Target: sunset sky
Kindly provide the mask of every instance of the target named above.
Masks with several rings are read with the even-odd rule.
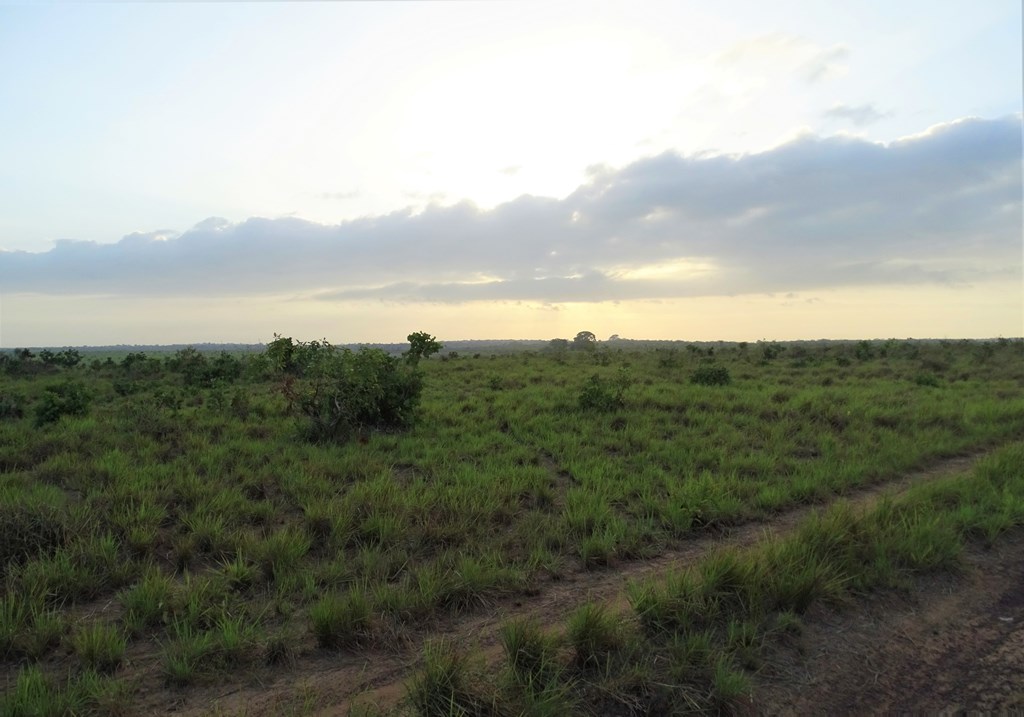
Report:
[[[624,337],[699,340],[1021,336],[1024,332],[1022,209],[1022,18],[1019,0],[870,2],[498,2],[53,4],[0,6],[0,259],[0,347],[266,341],[278,334],[343,342],[399,341],[421,329],[445,339],[571,337],[581,330]]]

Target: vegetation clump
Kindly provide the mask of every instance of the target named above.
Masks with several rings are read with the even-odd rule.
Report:
[[[693,384],[709,386],[719,386],[731,384],[731,374],[726,366],[714,365],[699,366],[691,376],[690,380]]]
[[[82,382],[69,380],[60,384],[47,387],[35,410],[35,423],[37,427],[58,421],[62,416],[80,416],[86,414],[91,398],[90,393]]]
[[[632,378],[627,368],[623,365],[614,379],[606,379],[597,374],[593,374],[580,391],[578,402],[581,409],[585,411],[611,411],[625,406],[624,394],[633,383]]]
[[[289,338],[278,337],[266,350],[270,363],[283,376],[282,391],[292,411],[307,418],[306,435],[315,442],[344,442],[360,430],[402,428],[412,423],[423,387],[419,361],[442,348],[431,335],[418,331],[409,337],[411,345],[404,362],[380,349],[363,347],[357,351],[333,346],[327,340],[295,343]]]

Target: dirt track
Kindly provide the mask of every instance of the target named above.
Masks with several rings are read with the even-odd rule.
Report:
[[[180,714],[216,714],[275,715],[296,710],[304,714],[345,715],[354,700],[393,707],[404,695],[404,682],[416,668],[420,646],[425,639],[446,638],[496,659],[501,655],[497,640],[498,626],[511,617],[530,615],[551,626],[560,625],[577,606],[591,600],[626,607],[625,588],[629,581],[663,572],[670,567],[687,564],[724,545],[745,546],[762,539],[767,531],[780,536],[790,531],[818,506],[801,507],[775,516],[768,522],[749,523],[716,536],[695,538],[657,558],[618,565],[602,571],[579,571],[540,586],[539,595],[501,603],[476,613],[439,619],[438,623],[389,648],[363,649],[356,653],[323,651],[307,644],[294,668],[252,676],[247,684],[188,690],[173,707],[166,701],[169,695],[152,695],[142,701],[160,712],[175,709]],[[904,685],[919,686],[923,696],[933,694],[938,679],[923,662],[918,673],[908,672],[897,653],[877,671],[867,666],[860,654],[833,648],[846,637],[831,634],[827,625],[857,618],[820,616],[821,628],[815,619],[802,639],[812,665],[799,667],[798,653],[778,656],[793,666],[792,671],[759,677],[762,688],[751,708],[755,712],[868,712],[929,709],[916,706]],[[844,497],[856,507],[867,508],[885,493],[900,492],[911,484],[968,471],[979,455],[944,460],[923,471],[896,480],[862,489]],[[1024,617],[1019,610],[1024,581],[1017,558],[1016,589],[1005,594],[1018,596],[1018,603],[1007,607],[1015,621],[989,626],[1007,634],[1007,649],[1015,656],[1019,676]],[[892,683],[892,694],[909,699],[911,704],[877,701],[862,681],[854,689],[851,674],[828,672],[829,660],[835,660],[835,670],[865,668],[872,685]],[[866,652],[877,639],[892,643],[897,635],[914,633],[910,644],[921,643],[916,610],[905,613],[905,622],[874,635],[861,629]],[[958,645],[961,641],[951,624],[946,630],[940,612],[934,617],[937,641],[943,634],[947,644]],[[982,586],[964,585],[968,593],[979,599],[990,596],[1001,578],[990,577]],[[871,619],[880,624],[901,612],[890,605],[872,607],[878,613]],[[854,692],[828,709],[838,681]],[[945,596],[955,613],[955,603],[972,600],[958,593]],[[934,653],[944,676],[946,656],[935,642]],[[974,665],[983,655],[969,654],[963,663]],[[870,653],[874,664],[886,659],[882,653]],[[861,643],[848,640],[850,651]],[[945,682],[957,683],[954,673]],[[841,662],[845,653],[850,664]],[[815,648],[816,640],[826,647]]]
[[[771,666],[758,677],[758,688],[748,709],[755,714],[909,714],[1009,713],[1024,714],[1024,536],[1008,537],[991,550],[970,549],[964,557],[965,568],[962,575],[935,577],[920,581],[910,594],[884,594],[857,604],[856,608],[840,613],[819,612],[809,616],[807,631],[793,644],[779,648],[765,663]]]

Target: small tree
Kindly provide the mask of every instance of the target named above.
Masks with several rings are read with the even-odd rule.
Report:
[[[416,366],[421,358],[426,358],[442,349],[443,345],[435,340],[435,337],[426,332],[415,332],[406,337],[410,344],[410,349],[404,355],[408,364]]]
[[[267,345],[264,353],[272,370],[278,372],[291,373],[295,373],[295,345],[290,337],[284,337],[278,334],[274,334],[274,340]]]

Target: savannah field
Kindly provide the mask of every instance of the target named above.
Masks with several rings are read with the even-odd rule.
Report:
[[[631,342],[567,342],[503,353],[440,352],[427,334],[416,334],[406,356],[278,338],[262,351],[17,351],[0,354],[0,543],[4,588],[0,604],[1,715],[380,715],[648,715],[1024,708],[1024,574],[1024,340],[635,345]]]

